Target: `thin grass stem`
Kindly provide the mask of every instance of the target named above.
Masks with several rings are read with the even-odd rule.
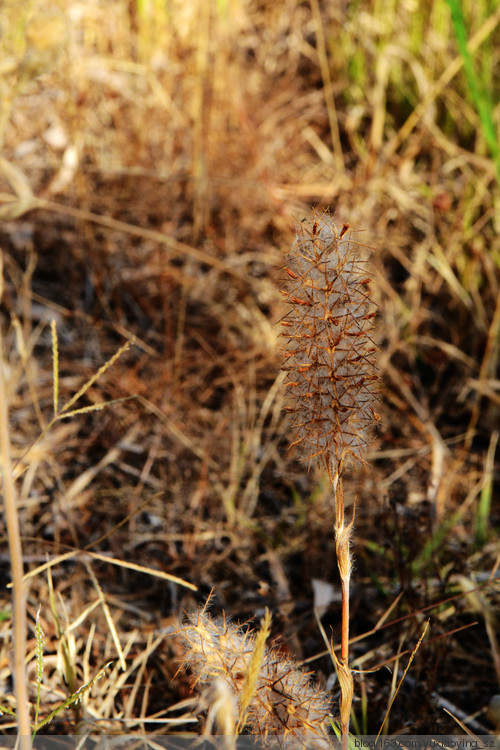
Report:
[[[27,639],[26,602],[26,585],[23,579],[24,573],[22,549],[15,486],[13,478],[9,429],[7,396],[5,384],[3,362],[3,338],[0,330],[0,455],[2,478],[4,508],[12,573],[13,625],[13,665],[14,688],[16,700],[16,711],[17,727],[22,747],[28,747],[31,732],[30,727],[27,677],[25,664]]]

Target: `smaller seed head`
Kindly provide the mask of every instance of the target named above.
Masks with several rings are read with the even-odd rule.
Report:
[[[258,660],[254,658],[259,636],[248,630],[243,630],[224,618],[211,618],[204,609],[200,609],[188,616],[178,631],[185,648],[185,664],[189,666],[196,678],[195,684],[201,688],[222,679],[234,696],[239,713],[243,708],[246,721],[254,735],[259,735],[263,739],[272,736],[276,741],[273,747],[282,747],[288,750],[304,750],[312,747],[324,750],[332,747],[328,738],[330,695],[311,682],[310,674],[297,666],[292,660],[286,658],[275,648],[264,646]],[[258,674],[253,676],[253,687],[249,704],[244,698],[249,682],[249,674],[257,663],[259,668]]]

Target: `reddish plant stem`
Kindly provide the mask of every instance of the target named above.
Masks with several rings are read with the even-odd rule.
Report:
[[[349,667],[349,628],[350,610],[349,599],[351,564],[350,549],[350,537],[354,518],[345,526],[345,509],[342,479],[337,471],[332,482],[335,494],[335,534],[337,561],[341,580],[342,602],[341,645],[341,656],[337,664],[341,694],[341,705],[340,709],[342,744],[342,750],[348,750],[348,739],[350,715],[353,697],[353,682],[352,673]]]

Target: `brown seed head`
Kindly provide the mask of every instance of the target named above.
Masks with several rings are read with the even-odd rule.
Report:
[[[296,435],[293,445],[300,445],[304,459],[309,463],[319,459],[333,476],[348,459],[362,460],[368,445],[372,442],[373,426],[378,419],[374,409],[377,397],[377,370],[374,358],[376,348],[371,338],[374,313],[370,293],[370,279],[364,263],[359,256],[356,243],[349,237],[349,225],[344,225],[339,229],[330,215],[325,213],[297,226],[296,239],[287,258],[287,289],[282,293],[290,308],[284,319],[285,329],[282,335],[286,339],[283,369],[289,373],[288,392],[293,404],[289,410]]]

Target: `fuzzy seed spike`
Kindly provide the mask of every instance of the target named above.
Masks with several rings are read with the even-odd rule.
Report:
[[[282,747],[288,750],[305,750],[313,747],[319,750],[329,750],[332,746],[328,737],[330,696],[311,682],[311,675],[286,658],[276,649],[264,644],[269,632],[269,622],[265,622],[257,635],[230,622],[225,617],[213,618],[203,608],[189,615],[177,632],[184,642],[185,651],[184,664],[190,667],[195,679],[195,685],[208,686],[222,680],[229,687],[236,704],[236,711],[252,729],[252,734],[259,735],[265,741],[265,737],[273,737],[273,747]]]
[[[350,460],[363,461],[367,448],[372,441],[373,427],[377,420],[375,414],[377,370],[373,355],[376,350],[371,337],[373,319],[376,314],[370,296],[370,279],[363,260],[359,256],[356,243],[350,238],[349,225],[345,224],[339,228],[327,212],[298,225],[295,241],[287,259],[287,288],[283,295],[290,308],[283,321],[288,324],[282,334],[286,342],[284,349],[285,364],[283,369],[289,373],[289,381],[293,386],[294,405],[291,420],[296,433],[294,444],[300,445],[308,464],[313,458],[324,464],[332,476]]]
[[[375,411],[377,371],[374,359],[375,347],[371,337],[372,321],[375,315],[370,295],[370,278],[357,252],[357,246],[349,237],[349,224],[344,224],[339,230],[329,213],[314,216],[312,222],[303,222],[298,227],[287,265],[287,290],[282,292],[289,309],[283,320],[288,324],[282,334],[285,339],[283,370],[288,373],[293,406],[287,409],[296,434],[291,446],[299,446],[307,465],[320,461],[326,469],[332,486],[335,508],[334,530],[342,596],[341,654],[336,663],[341,689],[340,716],[342,750],[348,750],[349,720],[353,697],[353,677],[349,665],[349,594],[351,567],[350,541],[355,516],[346,523],[342,476],[342,469],[349,460],[362,461],[372,438],[373,425],[379,420]]]

